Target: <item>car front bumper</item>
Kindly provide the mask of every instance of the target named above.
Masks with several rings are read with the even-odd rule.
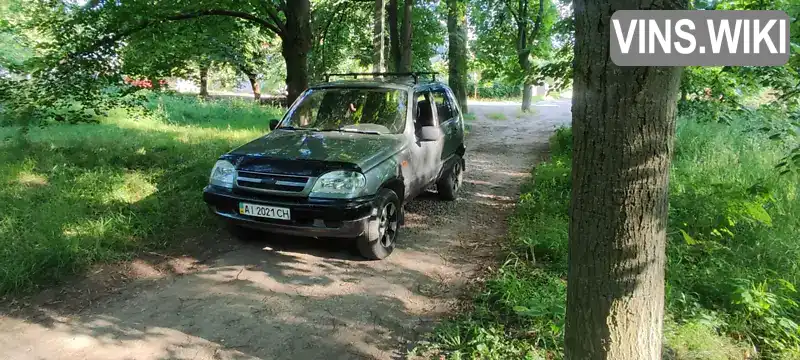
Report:
[[[259,230],[296,236],[350,238],[357,237],[370,231],[370,226],[376,227],[374,198],[364,198],[349,200],[314,199],[238,192],[231,190],[209,185],[204,189],[203,197],[211,212],[223,220],[233,224]],[[289,208],[291,213],[291,220],[266,219],[239,214],[239,202],[244,202],[262,205]]]

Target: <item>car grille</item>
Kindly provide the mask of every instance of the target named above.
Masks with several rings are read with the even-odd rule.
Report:
[[[301,176],[291,176],[242,171],[238,171],[237,182],[238,187],[247,189],[269,191],[294,192],[302,192],[309,182],[309,178]]]

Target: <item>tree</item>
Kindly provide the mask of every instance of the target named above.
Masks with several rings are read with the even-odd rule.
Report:
[[[463,112],[468,112],[467,101],[467,91],[466,87],[468,67],[467,62],[467,31],[466,4],[465,0],[447,0],[448,18],[447,22],[448,26],[449,40],[448,56],[449,64],[449,83]]]
[[[401,67],[401,55],[399,34],[398,25],[398,0],[389,0],[387,8],[389,27],[390,49],[390,55],[392,62],[392,67],[394,71],[400,71]]]
[[[565,349],[567,359],[661,359],[664,304],[665,249],[668,203],[668,183],[670,159],[672,155],[678,88],[682,69],[677,67],[617,67],[609,59],[610,17],[616,10],[631,9],[671,10],[686,9],[686,1],[676,0],[655,3],[642,1],[575,0],[575,57],[574,66],[572,194],[570,208],[568,285]]]
[[[385,5],[385,0],[375,0],[374,14],[373,45],[373,72],[383,72],[385,68],[384,57],[384,45]]]
[[[124,40],[137,33],[165,23],[212,17],[228,17],[246,20],[281,38],[282,54],[286,63],[286,82],[289,102],[293,101],[308,85],[308,55],[311,48],[311,0],[278,1],[274,0],[257,0],[230,2],[203,1],[163,3],[150,0],[133,0],[124,2],[90,2],[83,6],[64,4],[70,15],[65,21],[45,22],[43,27],[48,27],[60,52],[68,49],[68,55],[55,61],[60,64],[76,60],[85,69],[93,61],[96,68],[101,61],[111,64],[117,50],[122,47]],[[65,69],[71,66],[58,66]],[[108,68],[104,71],[113,71]]]
[[[530,0],[518,0],[517,13],[510,9],[515,20],[517,31],[517,52],[519,64],[526,76],[523,85],[522,111],[529,111],[531,106],[532,100],[534,83],[529,75],[533,66],[531,57],[532,51],[531,49],[532,43],[537,37],[540,31],[543,17],[545,0],[539,0],[535,18],[532,29],[528,31],[529,21],[529,14]]]
[[[414,2],[414,0],[405,0],[403,8],[403,21],[401,25],[400,35],[401,37],[401,46],[400,62],[399,72],[407,72],[412,70],[412,35],[413,31],[412,22],[412,17]]]
[[[534,85],[544,80],[554,69],[543,70],[551,64],[554,44],[550,36],[558,15],[552,0],[474,0],[472,12],[478,38],[476,45],[476,54],[481,68],[485,69],[482,78],[497,78],[504,77],[510,82],[523,83],[523,96],[522,111],[528,111],[531,105]],[[562,43],[561,47],[566,47],[568,43]],[[565,68],[561,65],[558,69]]]
[[[267,66],[269,46],[274,34],[266,32],[246,21],[230,17],[215,17],[209,18],[188,20],[177,23],[163,23],[131,35],[120,52],[123,64],[122,71],[127,75],[152,79],[170,76],[195,77],[199,69],[200,92],[202,96],[208,95],[208,69],[213,64],[228,64],[246,76],[250,83],[256,100],[260,99],[259,75]]]
[[[404,0],[403,7],[403,16],[402,21],[398,30],[399,15],[398,17],[399,9],[397,0],[390,0],[387,9],[389,22],[390,52],[393,61],[394,71],[401,72],[408,72],[412,70],[412,34],[413,32],[412,19],[414,0]]]
[[[391,47],[392,39],[397,40],[398,54],[400,41],[397,30],[394,35],[389,34],[393,28],[390,24],[397,21],[386,21],[381,38],[376,37],[375,24],[381,25],[376,21],[376,5],[375,1],[335,0],[320,0],[315,3],[312,22],[314,37],[312,50],[309,56],[309,73],[312,78],[320,78],[323,73],[360,72],[374,69],[378,60],[376,55],[383,54],[384,64],[380,69],[397,71],[399,58],[394,57]],[[412,69],[419,71],[431,70],[431,60],[444,42],[446,30],[442,23],[437,0],[415,0],[411,26],[414,30],[414,40],[411,45],[412,57]],[[390,12],[391,4],[381,8],[385,17],[391,18],[399,14]],[[382,52],[375,51],[376,46],[384,48]],[[398,21],[402,23],[402,17],[398,17]],[[379,44],[382,39],[384,45]]]

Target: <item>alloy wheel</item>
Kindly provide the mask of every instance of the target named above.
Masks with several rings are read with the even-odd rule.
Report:
[[[379,240],[382,246],[386,248],[390,247],[393,243],[397,234],[399,219],[399,214],[396,206],[394,202],[389,202],[383,207],[380,218],[379,227]]]

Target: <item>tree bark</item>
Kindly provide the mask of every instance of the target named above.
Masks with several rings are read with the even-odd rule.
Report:
[[[535,86],[527,81],[523,84],[522,101],[521,110],[524,112],[529,112],[532,106],[532,101],[534,89]]]
[[[281,33],[282,43],[282,53],[286,62],[287,105],[291,105],[308,86],[308,54],[311,48],[312,40],[310,8],[310,4],[309,0],[292,0],[286,2],[285,8],[286,26],[286,30]]]
[[[385,68],[384,51],[384,35],[385,13],[385,0],[375,0],[374,15],[373,42],[373,72],[383,72]]]
[[[205,97],[209,96],[208,95],[208,74],[209,66],[206,64],[202,64],[200,67],[200,91],[199,95]]]
[[[388,12],[389,31],[390,43],[390,52],[393,68],[392,70],[397,72],[401,71],[401,60],[400,41],[398,29],[398,0],[389,0],[387,12]]]
[[[520,52],[520,57],[519,61],[522,69],[525,75],[523,82],[522,101],[521,110],[524,112],[529,112],[531,108],[532,102],[533,90],[534,84],[531,80],[531,74],[532,65],[531,60],[529,56],[529,51],[525,50]]]
[[[565,343],[566,359],[661,360],[664,295],[664,277],[669,167],[673,146],[676,105],[681,67],[617,67],[609,59],[610,16],[617,10],[630,9],[674,10],[687,8],[684,0],[670,0],[654,3],[646,1],[575,0],[575,56],[574,65],[572,193],[570,208],[568,287]]]
[[[458,102],[461,109],[464,113],[468,112],[467,99],[467,36],[466,5],[465,0],[447,0],[448,14],[448,20],[449,46],[448,50],[449,74],[449,84]]]
[[[257,75],[253,73],[248,73],[246,74],[251,85],[254,97],[254,100],[258,102],[261,98],[261,94],[260,83],[257,78]]]
[[[412,18],[413,0],[404,0],[403,22],[401,28],[401,52],[400,67],[399,65],[400,72],[410,72],[412,69]]]

